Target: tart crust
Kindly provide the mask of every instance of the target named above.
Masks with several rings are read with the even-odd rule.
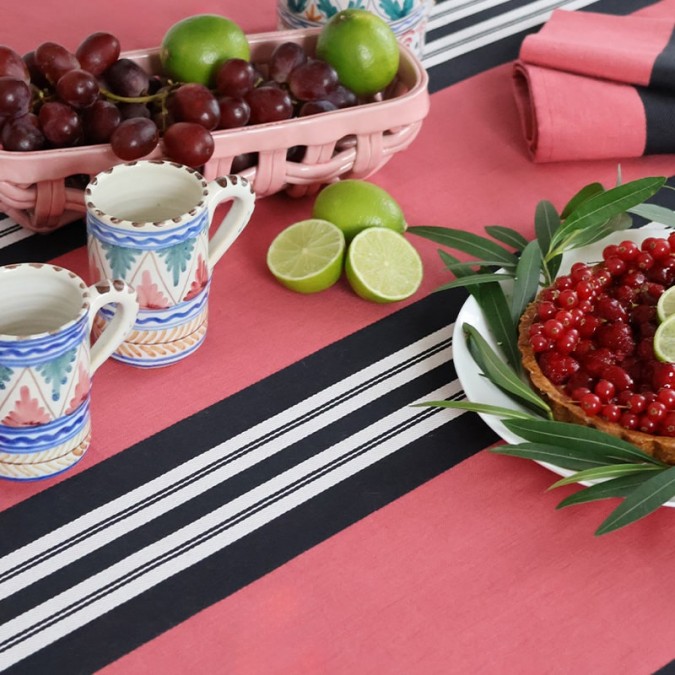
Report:
[[[644,452],[668,464],[675,465],[675,438],[653,435],[637,431],[628,430],[615,423],[610,422],[598,417],[590,417],[563,392],[550,382],[540,368],[530,344],[529,330],[536,316],[536,300],[527,307],[520,320],[518,345],[523,365],[532,386],[550,406],[555,420],[575,423],[593,427],[629,442]]]

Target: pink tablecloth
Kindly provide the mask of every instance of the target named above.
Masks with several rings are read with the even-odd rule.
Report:
[[[592,533],[615,504],[603,503],[558,511],[554,507],[566,492],[546,492],[555,477],[537,464],[493,455],[487,448],[497,440],[478,418],[444,411],[421,417],[409,404],[434,392],[457,393],[450,340],[452,325],[465,296],[460,293],[432,294],[447,278],[433,244],[410,237],[425,261],[425,281],[418,295],[402,305],[378,306],[359,300],[342,282],[322,295],[296,296],[277,285],[264,268],[265,249],[279,229],[310,214],[312,202],[278,195],[259,201],[250,225],[216,270],[212,290],[212,320],[206,342],[193,357],[168,369],[143,373],[110,361],[97,374],[93,395],[94,444],[78,467],[59,478],[33,484],[1,483],[0,499],[0,665],[22,672],[87,672],[370,673],[650,673],[666,666],[675,656],[669,636],[673,510],[667,508],[625,529],[598,539]],[[560,208],[580,186],[593,181],[615,182],[616,160],[535,165],[528,155],[511,89],[511,62],[525,33],[536,28],[526,2],[463,11],[448,0],[433,9],[426,60],[433,87],[431,111],[415,144],[371,178],[398,198],[411,224],[449,225],[477,232],[490,223],[511,226],[531,237],[535,204],[544,197]],[[0,40],[23,52],[50,38],[72,47],[89,32],[106,29],[119,35],[126,49],[155,46],[170,23],[191,12],[225,12],[251,33],[276,27],[274,1],[235,3],[160,1],[62,4],[27,0],[0,9]],[[54,260],[84,275],[86,262],[81,222],[48,238],[15,238],[0,251],[2,263],[35,257]],[[675,174],[675,156],[665,154],[620,162],[624,179]],[[658,3],[598,2],[592,8],[621,13],[645,4],[644,15],[675,17],[675,0]]]

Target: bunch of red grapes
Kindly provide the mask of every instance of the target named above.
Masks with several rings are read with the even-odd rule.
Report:
[[[175,83],[160,75],[148,73],[134,61],[120,56],[120,42],[113,34],[98,32],[87,37],[73,53],[57,43],[45,42],[23,57],[8,47],[0,45],[0,145],[7,151],[28,151],[108,143],[116,156],[125,161],[137,159],[153,151],[162,139],[165,155],[179,163],[197,167],[208,161],[214,152],[212,131],[279,121],[353,106],[359,102],[355,94],[340,84],[335,70],[326,62],[309,57],[300,45],[289,42],[278,45],[267,64],[254,64],[238,58],[225,61],[217,70],[211,88],[195,83]],[[251,157],[240,157],[233,171],[241,170]]]

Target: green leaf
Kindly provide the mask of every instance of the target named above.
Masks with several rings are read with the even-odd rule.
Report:
[[[576,231],[571,236],[564,244],[564,248],[566,251],[585,246],[596,242],[617,231],[630,229],[632,225],[632,218],[626,213],[621,213],[611,218],[604,223],[595,227]]]
[[[535,211],[535,228],[536,238],[543,255],[546,255],[549,251],[550,245],[553,238],[561,223],[560,217],[552,203],[546,200],[542,200],[537,205]]]
[[[539,419],[527,420],[505,420],[504,424],[514,433],[529,441],[551,444],[569,448],[582,447],[586,451],[604,459],[606,463],[614,464],[618,461],[632,463],[636,461],[652,463],[661,466],[665,466],[662,462],[641,451],[635,446],[618,438],[594,428],[578,424]]]
[[[504,265],[497,261],[482,260],[460,261],[454,258],[455,262],[447,258],[453,258],[445,252],[439,249],[438,253],[444,261],[446,268],[457,276],[467,276],[473,274],[483,273],[482,269],[493,269],[498,266],[503,269],[508,270],[513,270],[516,266]],[[473,269],[480,265],[480,270]]]
[[[573,505],[591,502],[609,498],[624,497],[628,496],[632,491],[646,480],[652,476],[648,473],[634,473],[594,484],[584,488],[570,495],[561,501],[557,506],[558,509]]]
[[[518,410],[486,404],[472,402],[467,400],[455,401],[439,400],[441,401],[431,401],[414,404],[412,406],[421,407],[419,406],[440,407],[458,409],[479,413],[489,414],[501,417],[519,419],[529,419],[531,415]]]
[[[625,499],[610,515],[601,525],[596,532],[598,536],[625,526],[649,514],[667,502],[675,496],[675,465],[659,473],[645,481],[630,494]]]
[[[469,324],[465,324],[461,327],[467,335],[471,345],[480,353],[480,364],[486,375],[495,385],[512,394],[518,399],[526,401],[550,415],[550,407],[539,397],[521,380],[513,369],[508,366],[486,341],[477,329]]]
[[[592,197],[604,191],[604,188],[602,184],[598,182],[594,182],[581,188],[569,201],[563,209],[561,213],[561,218],[565,219],[570,215],[582,204]]]
[[[407,232],[429,239],[445,246],[459,250],[480,259],[497,260],[502,264],[517,265],[517,257],[490,239],[462,230],[432,226],[412,226],[407,229]]]
[[[519,251],[520,251],[530,242],[519,232],[511,228],[495,225],[485,227],[486,232],[495,239]]]
[[[551,250],[555,250],[576,230],[598,227],[613,217],[643,202],[657,192],[665,183],[666,177],[650,177],[633,181],[610,189],[591,197],[584,202],[567,218],[556,232],[551,242]]]
[[[436,290],[438,291],[447,290],[452,288],[474,286],[483,284],[499,282],[513,278],[513,275],[509,274],[481,273],[483,274],[476,273],[476,274],[464,276],[439,286]]]
[[[567,448],[545,443],[525,443],[497,446],[490,450],[496,453],[544,462],[566,469],[577,471],[603,466],[602,460],[587,454],[578,448]]]
[[[614,465],[606,465],[592,469],[580,471],[570,476],[563,478],[552,485],[551,489],[565,485],[577,483],[583,481],[587,481],[618,477],[638,473],[646,472],[663,471],[665,468],[650,464],[640,463],[634,464],[625,463]]]
[[[654,221],[670,227],[675,227],[675,211],[655,204],[642,204],[628,209],[629,212],[642,217],[650,221]]]
[[[523,368],[517,344],[517,328],[509,309],[509,305],[501,285],[497,283],[493,283],[480,286],[480,295],[477,299],[489,329],[509,364],[518,372]]]
[[[542,254],[537,241],[531,241],[523,250],[517,265],[511,298],[511,314],[515,326],[527,306],[535,297],[539,285]]]

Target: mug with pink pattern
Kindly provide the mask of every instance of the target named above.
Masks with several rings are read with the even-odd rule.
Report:
[[[50,264],[24,263],[0,267],[0,477],[18,480],[32,480],[55,475],[71,467],[81,459],[90,444],[91,430],[89,407],[92,375],[117,347],[133,325],[138,308],[135,291],[122,281],[103,281],[89,287],[73,272]],[[98,309],[114,302],[113,319],[91,348],[90,341],[93,321]]]
[[[144,160],[117,165],[95,176],[85,190],[87,233],[90,273],[94,279],[114,278],[124,280],[137,290],[140,308],[134,328],[112,357],[128,364],[146,368],[170,365],[193,353],[204,341],[207,329],[209,288],[214,266],[240,234],[250,219],[256,196],[248,180],[236,175],[226,176],[208,182],[194,169],[173,162],[161,160]],[[102,331],[112,317],[113,308],[102,308],[95,322],[95,333]],[[214,223],[212,237],[210,231],[216,208],[227,200],[233,203],[219,223]]]

